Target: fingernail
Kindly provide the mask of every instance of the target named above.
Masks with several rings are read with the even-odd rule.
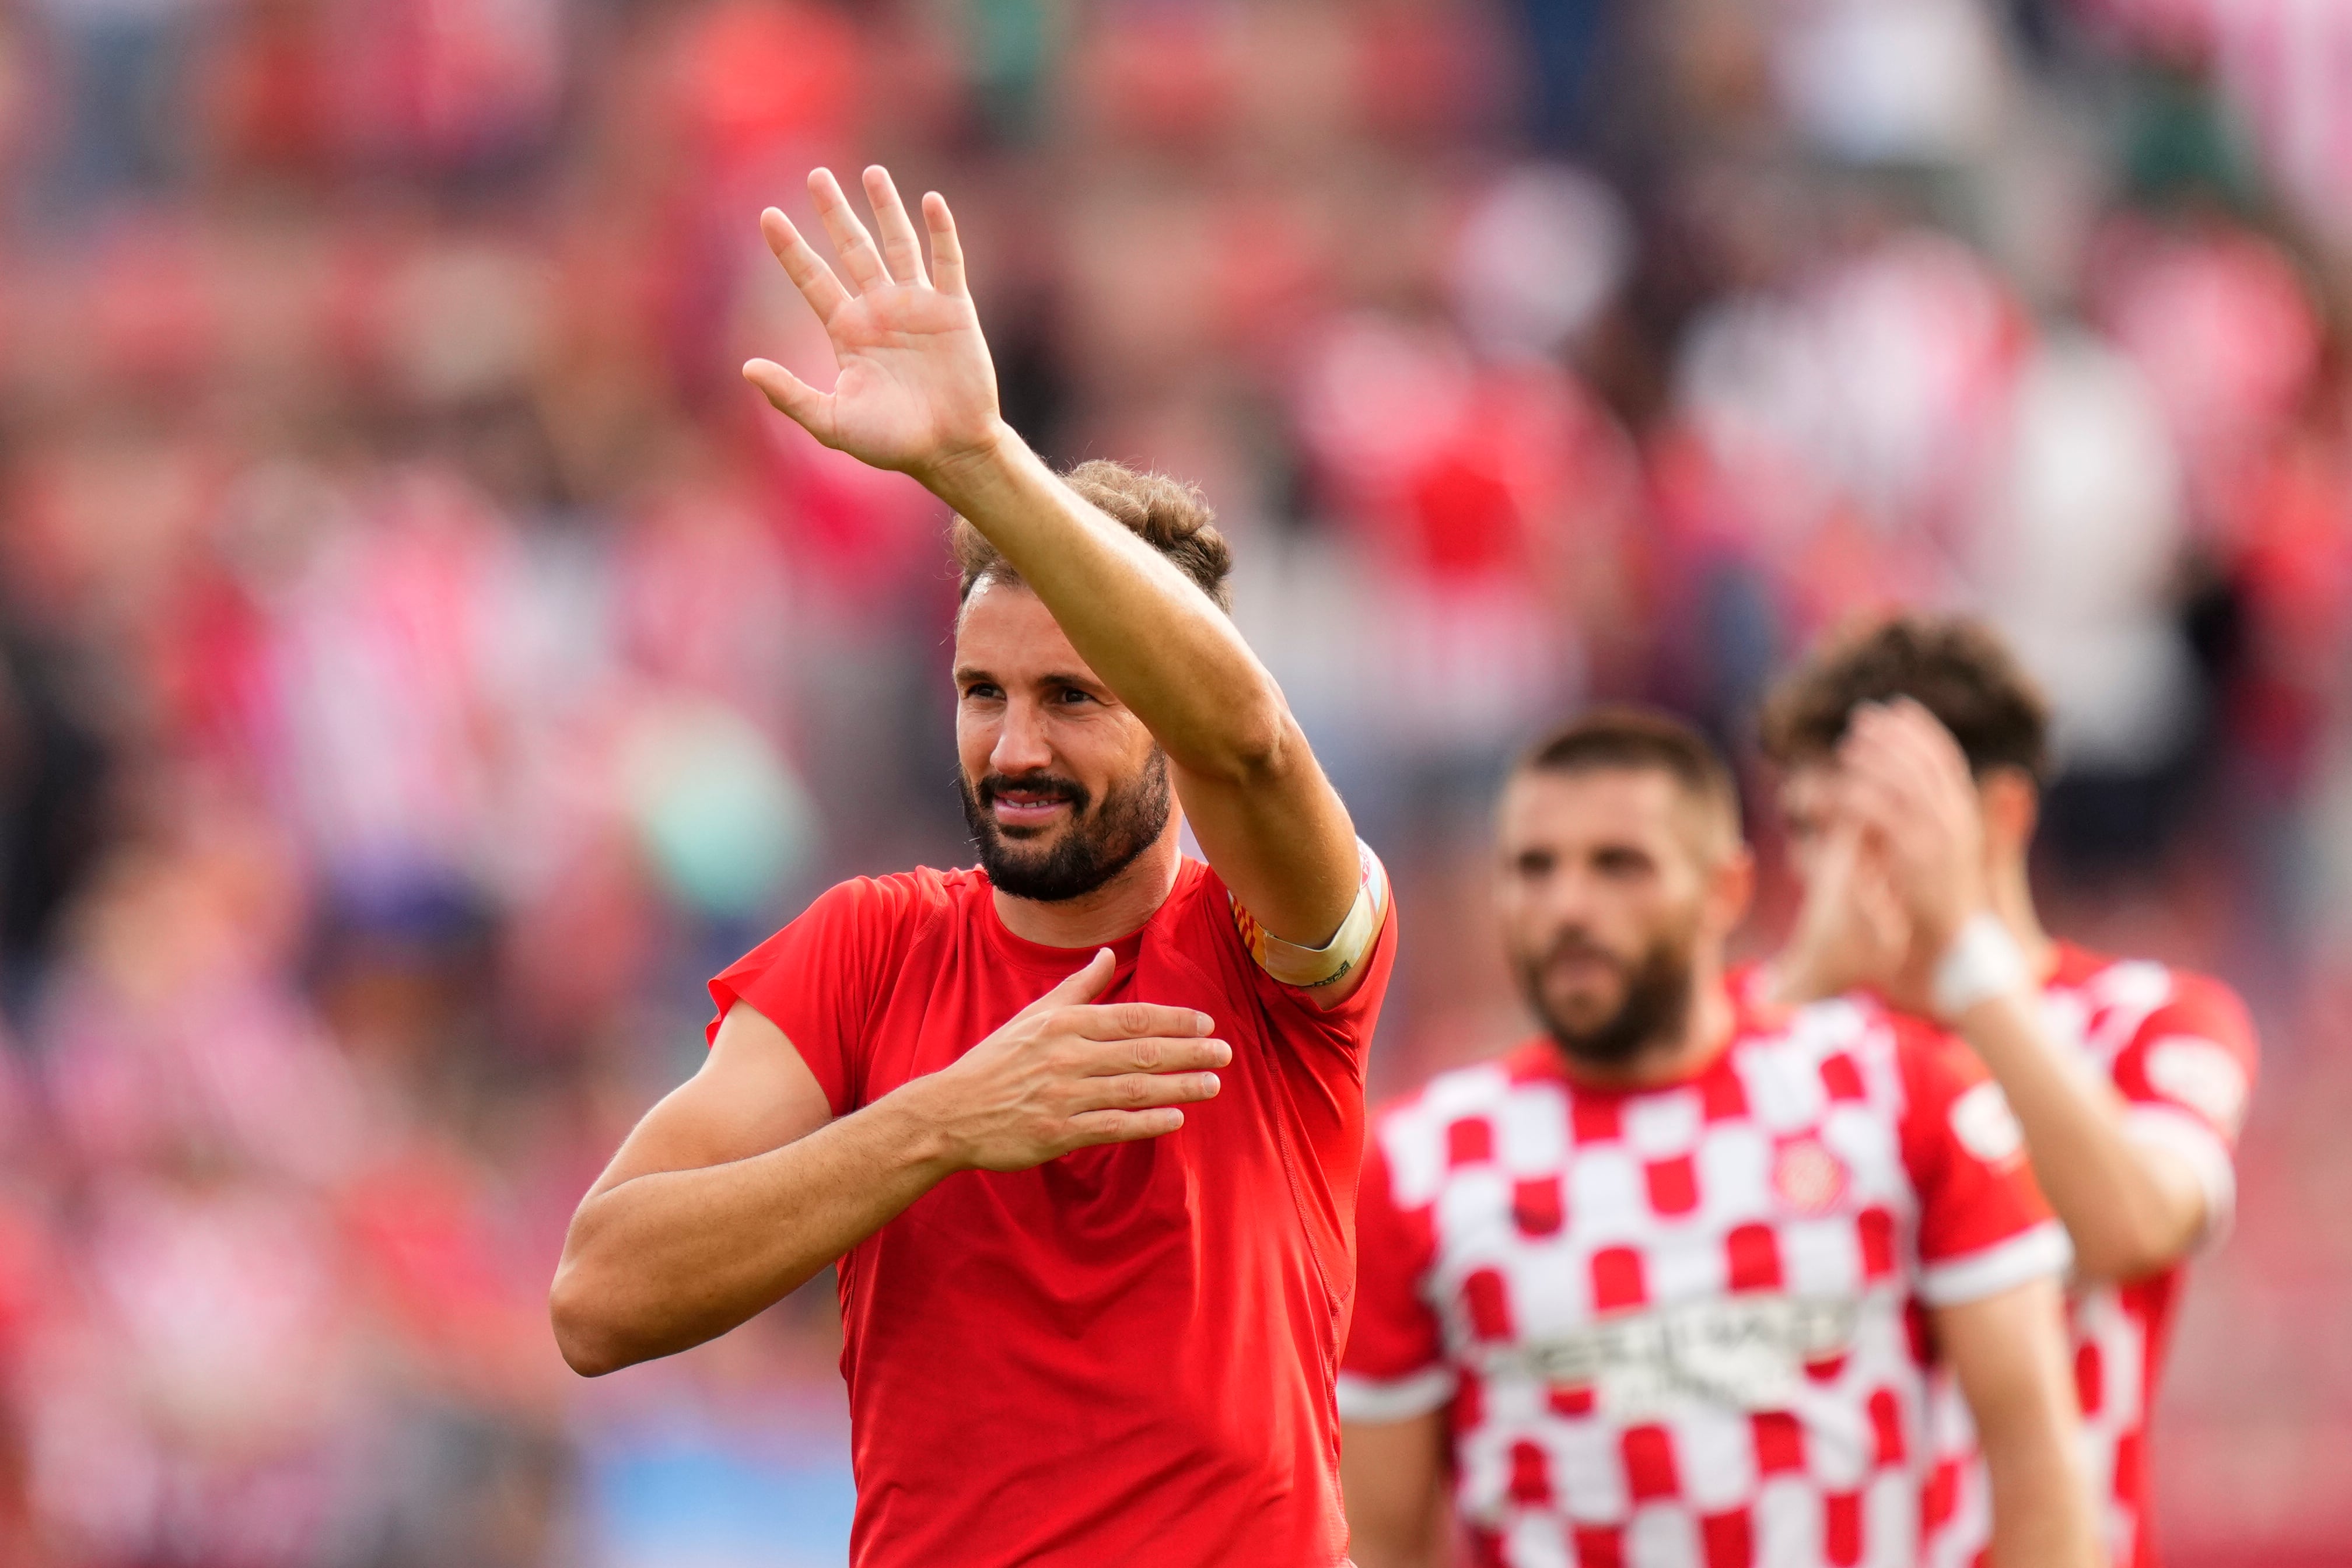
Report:
[[[1204,1083],[1206,1096],[1213,1097],[1221,1091],[1221,1079],[1214,1072],[1202,1074]]]
[[[1213,1027],[1213,1019],[1208,1014],[1195,1012],[1195,1028],[1202,1032],[1206,1032]]]

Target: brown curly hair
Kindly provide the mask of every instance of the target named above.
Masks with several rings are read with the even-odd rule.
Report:
[[[1766,756],[1784,768],[1827,758],[1843,741],[1855,708],[1906,696],[1920,703],[1951,732],[1976,774],[2002,767],[2019,769],[2039,783],[2047,775],[2050,713],[2046,699],[1994,630],[1971,618],[1903,615],[1829,640],[1777,686],[1764,704],[1759,736]]]
[[[1063,478],[1074,491],[1165,555],[1224,612],[1232,613],[1229,578],[1233,563],[1231,548],[1214,524],[1213,512],[1197,487],[1155,472],[1139,472],[1110,459],[1093,459],[1075,467]],[[1002,553],[969,521],[958,516],[952,526],[950,545],[960,575],[959,604],[967,599],[981,578],[1013,584],[1020,580]]]

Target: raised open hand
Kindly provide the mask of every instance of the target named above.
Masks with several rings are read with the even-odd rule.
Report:
[[[951,216],[942,196],[928,193],[921,203],[931,261],[927,278],[921,243],[887,171],[878,165],[865,170],[864,182],[882,239],[878,247],[828,169],[813,171],[808,186],[849,281],[846,287],[779,210],[771,207],[761,215],[763,237],[827,331],[839,371],[833,392],[820,393],[771,360],[752,359],[741,373],[776,407],[824,443],[878,468],[909,472],[919,477],[992,447],[1001,431],[994,372],[965,282],[962,254]]]

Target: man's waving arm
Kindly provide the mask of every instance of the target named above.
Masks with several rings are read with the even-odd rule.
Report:
[[[745,365],[746,377],[822,443],[917,479],[976,527],[1050,611],[1077,653],[1147,728],[1168,755],[1178,793],[1202,848],[1240,902],[1270,937],[1293,947],[1320,949],[1341,932],[1368,881],[1346,809],[1320,770],[1278,688],[1224,614],[1173,564],[1059,479],[1000,417],[992,367],[966,284],[961,244],[943,198],[925,196],[921,237],[884,170],[865,173],[880,241],[866,230],[829,172],[813,174],[809,186],[841,261],[838,277],[777,210],[762,214],[762,233],[829,334],[840,369],[834,391],[823,395],[764,359]],[[1364,973],[1359,965],[1317,994],[1328,1005],[1344,995]]]

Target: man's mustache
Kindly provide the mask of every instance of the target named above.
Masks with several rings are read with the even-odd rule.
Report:
[[[1554,939],[1542,952],[1538,961],[1541,967],[1548,969],[1557,963],[1573,960],[1591,960],[1600,962],[1622,973],[1632,967],[1626,959],[1602,946],[1582,931],[1571,929]]]
[[[1020,775],[1008,775],[992,773],[983,775],[974,787],[974,795],[984,807],[992,805],[1003,792],[1016,792],[1050,800],[1068,802],[1076,811],[1083,811],[1090,797],[1087,788],[1071,779],[1042,771]]]

